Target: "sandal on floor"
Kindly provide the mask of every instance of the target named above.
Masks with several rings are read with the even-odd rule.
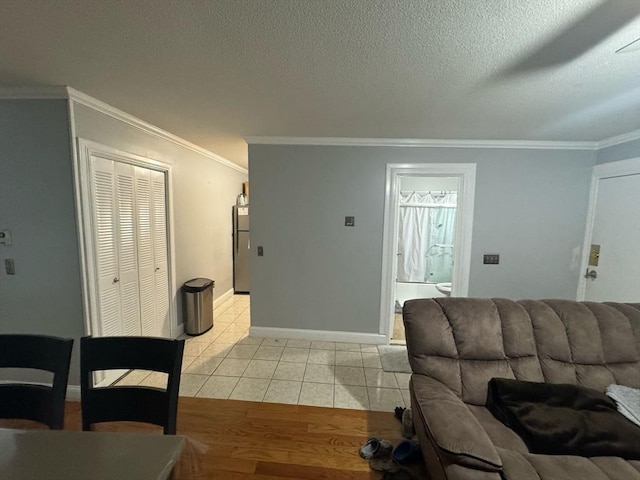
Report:
[[[421,458],[422,454],[419,446],[417,442],[410,440],[404,440],[395,447],[392,453],[392,459],[399,464],[406,464],[417,460]]]
[[[408,439],[411,439],[415,432],[413,423],[412,418],[412,414],[411,409],[405,409],[403,412],[401,421],[402,423],[401,428],[402,436]]]
[[[365,459],[370,459],[384,457],[389,457],[393,449],[393,445],[389,441],[382,439],[375,438],[371,438],[360,448],[359,452],[360,456]]]
[[[397,472],[400,470],[400,466],[390,457],[384,458],[374,458],[368,461],[371,469],[376,471],[389,472]]]

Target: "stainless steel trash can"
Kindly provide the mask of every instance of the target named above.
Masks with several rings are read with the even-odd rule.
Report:
[[[213,327],[213,290],[215,283],[213,280],[206,278],[194,278],[184,283],[182,288],[183,298],[183,319],[186,333],[190,335],[201,335]]]

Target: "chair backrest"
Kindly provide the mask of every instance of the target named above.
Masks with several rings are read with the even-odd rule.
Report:
[[[149,337],[82,337],[81,342],[81,381],[83,430],[90,430],[93,423],[115,421],[134,421],[150,423],[162,426],[165,434],[175,434],[180,376],[184,346],[184,340],[173,340]],[[93,387],[92,372],[113,369],[140,369],[168,373],[167,389],[138,386],[125,386]]]
[[[0,418],[28,419],[46,424],[52,429],[63,429],[65,401],[73,339],[68,339],[42,335],[16,334],[0,334],[0,368],[27,368],[47,371],[53,373],[52,386],[15,382],[0,383]]]

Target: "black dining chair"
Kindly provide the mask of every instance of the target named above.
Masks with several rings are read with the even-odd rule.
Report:
[[[83,430],[91,430],[94,423],[117,421],[132,421],[149,423],[162,426],[165,434],[176,434],[177,408],[184,340],[173,340],[151,337],[82,337],[81,342],[80,360],[81,368],[81,397]],[[94,387],[93,382],[93,372],[114,369],[140,369],[168,373],[167,389],[142,386],[122,386]]]
[[[41,335],[19,334],[0,334],[0,368],[37,369],[53,373],[53,380],[51,386],[37,383],[7,382],[0,383],[0,418],[7,419],[26,419],[36,421],[48,425],[50,429],[64,429],[64,420],[65,400],[68,381],[70,359],[74,339],[70,339]]]

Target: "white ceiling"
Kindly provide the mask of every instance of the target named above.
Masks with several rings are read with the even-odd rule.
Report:
[[[244,166],[248,151],[243,136],[259,136],[596,141],[640,128],[640,52],[614,54],[616,50],[640,36],[640,0],[388,0],[46,0],[0,0],[0,84],[4,86],[68,85]]]

